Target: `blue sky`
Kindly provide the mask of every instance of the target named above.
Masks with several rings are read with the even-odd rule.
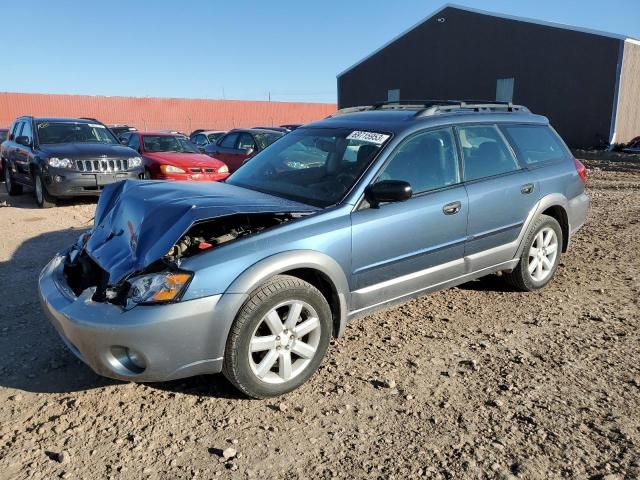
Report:
[[[336,102],[336,75],[441,6],[444,0],[395,0],[245,1],[173,1],[109,0],[105,2],[58,0],[30,0],[27,7],[20,2],[3,2],[0,40],[4,48],[0,80],[0,91],[202,98],[267,99],[289,101]],[[640,0],[460,0],[454,3],[480,9],[568,24],[640,37]]]

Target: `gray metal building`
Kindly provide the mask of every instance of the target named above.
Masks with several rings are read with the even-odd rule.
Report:
[[[571,147],[589,147],[612,143],[622,143],[640,135],[640,41],[624,36],[563,25],[491,13],[448,4],[337,76],[339,108],[371,104],[376,102],[421,99],[473,99],[510,101],[528,106],[533,112],[546,115]]]

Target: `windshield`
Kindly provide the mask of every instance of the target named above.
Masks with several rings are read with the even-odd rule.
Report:
[[[265,150],[255,156],[227,179],[227,183],[294,200],[320,207],[324,207],[338,203],[352,187],[391,136],[387,134],[343,129],[300,128],[285,136]]]
[[[37,126],[38,139],[40,144],[82,143],[94,143],[117,144],[119,143],[110,130],[100,124],[73,122],[39,122]]]
[[[186,138],[182,136],[162,135],[145,135],[141,138],[143,139],[144,150],[151,153],[156,152],[169,152],[192,153],[199,153],[197,147]]]
[[[274,132],[272,133],[258,133],[254,134],[255,141],[256,141],[260,150],[265,148],[270,145],[283,136],[283,133]]]

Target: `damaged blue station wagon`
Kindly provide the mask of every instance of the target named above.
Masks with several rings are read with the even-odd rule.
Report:
[[[97,205],[94,227],[44,268],[39,279],[40,297],[46,313],[70,349],[99,374],[123,380],[161,381],[222,371],[235,386],[249,396],[261,398],[283,394],[301,385],[318,369],[332,337],[339,337],[350,320],[390,305],[500,271],[518,289],[533,291],[549,283],[571,238],[585,221],[590,201],[585,193],[586,172],[545,119],[513,104],[448,101],[377,105],[343,110],[329,118],[297,129],[263,150],[223,183],[203,184],[130,180],[106,186]]]

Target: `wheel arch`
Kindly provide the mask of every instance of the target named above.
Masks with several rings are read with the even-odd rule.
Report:
[[[559,193],[553,193],[541,198],[531,211],[522,230],[518,240],[519,244],[514,258],[520,257],[524,248],[525,240],[530,230],[538,218],[542,215],[547,215],[551,216],[557,220],[561,226],[563,239],[562,252],[566,252],[568,248],[570,240],[568,214],[567,214],[569,202],[565,196]]]
[[[347,278],[342,268],[334,259],[323,253],[310,250],[297,250],[280,253],[266,258],[250,267],[237,277],[227,289],[217,307],[223,309],[225,317],[231,320],[227,323],[229,327],[251,292],[270,278],[276,275],[290,275],[301,279],[311,284],[319,290],[327,300],[331,309],[333,318],[333,336],[338,337],[342,335],[346,326],[348,315],[348,298],[349,290]],[[225,338],[228,333],[228,327],[225,331]]]

